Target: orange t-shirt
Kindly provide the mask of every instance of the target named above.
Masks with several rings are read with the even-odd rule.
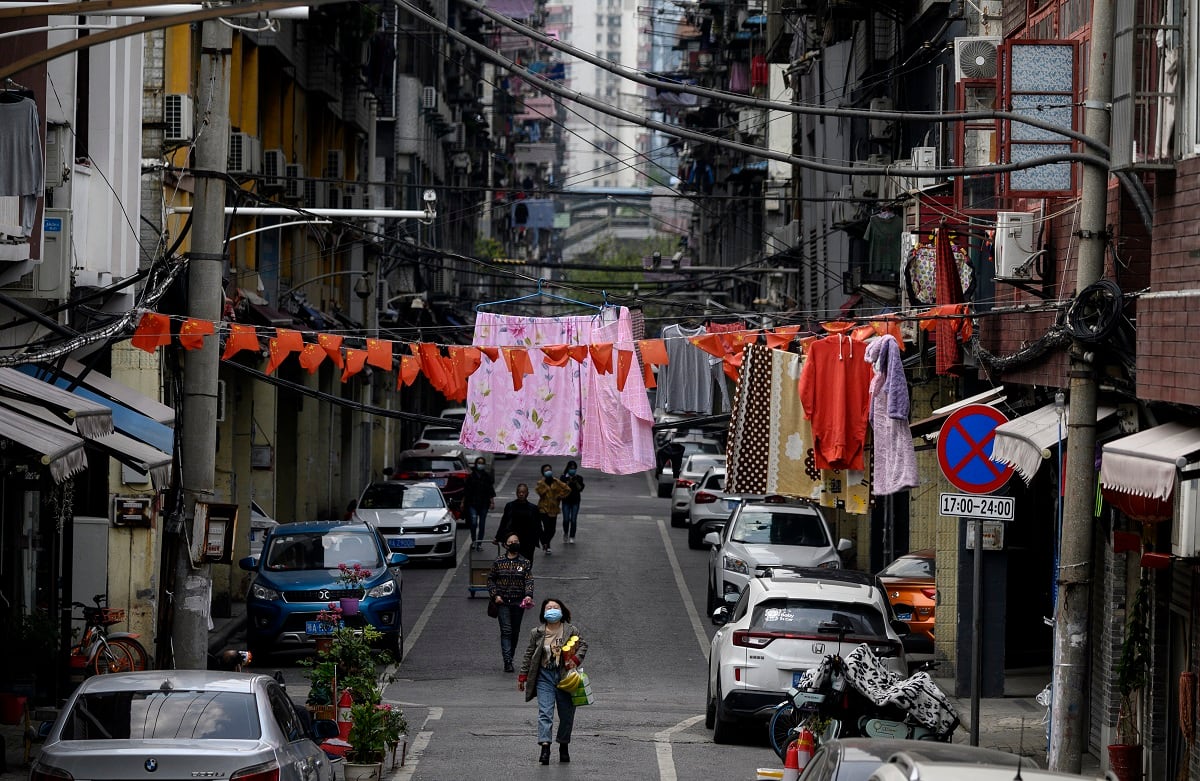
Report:
[[[863,452],[868,421],[869,389],[872,372],[870,364],[865,361],[866,345],[847,336],[833,334],[807,345],[805,361],[798,384],[798,389],[805,414],[812,423],[815,466],[819,469],[864,469]]]

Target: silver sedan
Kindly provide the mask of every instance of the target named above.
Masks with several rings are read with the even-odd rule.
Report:
[[[86,679],[66,702],[30,772],[30,779],[88,780],[147,779],[158,781],[221,779],[252,781],[334,781],[333,765],[310,732],[306,721],[274,678],[263,675],[193,670],[175,671],[146,671],[98,676]],[[318,721],[313,731],[324,738],[336,733],[336,724]]]

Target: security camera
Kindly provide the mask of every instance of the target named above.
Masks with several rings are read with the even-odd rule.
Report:
[[[437,195],[435,190],[431,189],[426,189],[423,193],[423,201],[428,205],[433,204],[437,199]]]

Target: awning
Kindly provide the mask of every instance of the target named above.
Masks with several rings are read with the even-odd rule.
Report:
[[[16,442],[38,453],[41,457],[41,462],[49,468],[52,477],[56,483],[61,483],[85,469],[87,465],[83,439],[61,428],[47,424],[6,407],[0,406],[0,435]]]
[[[933,410],[928,417],[913,422],[910,426],[912,438],[922,436],[931,441],[935,441],[942,426],[951,413],[970,404],[985,404],[989,406],[996,406],[1005,401],[1007,397],[1004,393],[1004,386],[998,386],[984,392]]]
[[[114,425],[112,412],[107,406],[79,395],[71,393],[36,379],[18,370],[0,366],[0,396],[27,400],[44,407],[54,409],[74,421],[79,434],[87,438],[93,438],[113,433]]]
[[[1166,500],[1173,491],[1177,470],[1187,465],[1190,456],[1200,453],[1200,429],[1173,422],[1152,428],[1103,444],[1100,475],[1101,485],[1105,488],[1134,495]]]
[[[149,475],[156,489],[162,490],[168,487],[170,482],[172,461],[171,455],[122,434],[114,433],[84,440],[83,444],[101,451],[121,462]],[[50,411],[34,403],[10,398],[0,398],[0,410],[10,410],[44,426],[55,428],[65,434],[78,436],[72,424],[58,418]]]
[[[1067,432],[1069,412],[1068,406],[1063,407],[1061,421],[1055,404],[1050,403],[1032,412],[1004,423],[996,428],[991,457],[992,461],[1011,466],[1027,484],[1031,482],[1039,467],[1042,460],[1050,455],[1049,451]],[[1116,411],[1115,407],[1099,406],[1096,415],[1098,422],[1111,417]]]
[[[73,359],[67,358],[61,368],[62,372],[88,388],[116,401],[161,424],[168,426],[174,426],[176,414],[173,408],[123,384],[96,370],[90,370],[81,363]],[[42,366],[34,376],[45,380],[55,367]],[[60,387],[67,388],[67,383],[56,383]]]

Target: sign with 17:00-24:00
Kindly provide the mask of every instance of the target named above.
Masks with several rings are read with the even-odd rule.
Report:
[[[954,516],[1003,520],[1014,520],[1015,498],[976,494],[964,494],[940,493],[940,514],[944,516]]]

